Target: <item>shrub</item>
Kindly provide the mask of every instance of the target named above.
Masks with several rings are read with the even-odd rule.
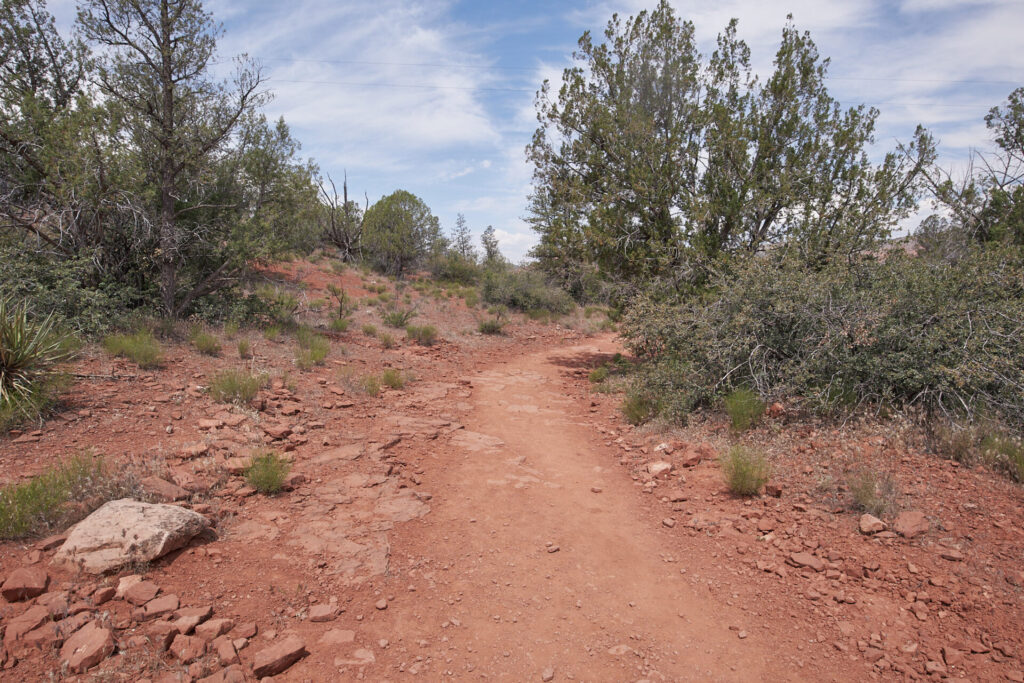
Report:
[[[327,285],[327,289],[337,303],[337,317],[340,319],[346,319],[354,310],[354,305],[350,296],[340,287],[332,283]]]
[[[770,468],[766,459],[760,454],[740,445],[736,445],[730,448],[727,454],[722,457],[721,464],[724,479],[730,491],[736,495],[745,496],[756,495],[768,481]]]
[[[245,339],[240,339],[237,344],[237,348],[238,354],[240,359],[246,359],[251,358],[252,354],[251,346],[249,341]]]
[[[608,368],[604,366],[596,368],[590,372],[588,378],[591,383],[600,383],[607,379],[609,372]]]
[[[111,472],[100,457],[87,453],[72,457],[23,483],[0,487],[0,539],[7,540],[43,533],[64,524],[69,524],[84,516],[107,501],[121,498],[136,493],[134,478],[122,472]]]
[[[206,332],[198,331],[192,335],[191,341],[198,351],[204,355],[215,356],[219,355],[221,350],[221,345],[218,339],[214,336]]]
[[[438,333],[437,329],[431,325],[418,326],[410,325],[406,327],[406,333],[408,338],[418,344],[426,346],[432,345],[437,341]]]
[[[380,378],[382,384],[393,389],[400,389],[404,387],[404,380],[401,372],[393,368],[390,368],[383,371]]]
[[[24,419],[36,419],[52,401],[54,383],[57,379],[56,365],[73,357],[73,348],[70,338],[57,332],[54,328],[54,320],[51,315],[38,322],[31,322],[25,305],[16,306],[8,299],[0,298],[0,432]]]
[[[299,308],[300,304],[297,296],[285,290],[269,286],[265,286],[258,289],[255,295],[263,301],[268,318],[273,322],[286,327],[292,327],[295,323],[294,317]]]
[[[368,336],[373,337],[377,335],[377,329],[375,325],[367,323],[362,326],[361,330],[364,335]]]
[[[281,326],[277,325],[272,325],[264,329],[263,334],[264,338],[271,342],[276,341],[280,338],[282,331]]]
[[[232,320],[225,323],[224,328],[224,333],[229,339],[237,335],[240,329],[240,325],[238,321]]]
[[[272,495],[281,491],[290,469],[290,463],[274,451],[268,451],[254,455],[245,473],[245,478],[248,485],[263,494]]]
[[[823,414],[845,411],[862,404],[902,406],[913,402],[937,413],[989,413],[1012,428],[1024,427],[1024,336],[1017,327],[1024,316],[1024,249],[1004,247],[978,247],[967,257],[953,263],[906,257],[895,251],[882,260],[864,259],[829,263],[815,269],[783,252],[749,260],[715,280],[704,294],[673,304],[650,297],[638,299],[628,314],[623,333],[633,351],[646,362],[642,382],[654,396],[665,398],[664,408],[675,418],[697,407],[710,407],[736,387],[750,387],[761,395],[788,395]]]
[[[848,482],[848,486],[855,509],[880,517],[896,509],[899,495],[899,487],[894,478],[888,473],[879,474],[867,468],[862,468],[853,472]]]
[[[1024,481],[1024,444],[1019,436],[998,432],[988,432],[981,438],[979,446],[983,461],[990,467],[1006,474],[1015,481],[1020,482]]]
[[[730,418],[733,429],[739,432],[745,431],[757,423],[764,414],[766,406],[757,394],[747,388],[742,387],[734,390],[724,398],[725,409]]]
[[[506,322],[496,318],[492,319],[481,320],[478,324],[478,331],[483,334],[492,335],[497,335],[502,334]]]
[[[384,349],[393,349],[396,345],[396,341],[393,335],[386,333],[381,333],[378,338],[381,344]]]
[[[623,401],[622,410],[624,416],[628,423],[635,425],[639,425],[644,423],[651,419],[655,414],[656,410],[656,405],[652,399],[645,394],[630,390],[627,393]]]
[[[475,308],[479,303],[480,299],[478,291],[474,289],[470,289],[464,292],[463,296],[465,304],[468,308]]]
[[[158,367],[162,364],[162,355],[160,345],[149,330],[141,330],[135,333],[107,336],[103,342],[104,348],[113,355],[127,358],[137,364],[140,368],[147,369]]]
[[[347,331],[351,321],[347,318],[339,317],[333,317],[330,322],[329,327],[334,332],[342,333]]]
[[[323,365],[330,350],[330,343],[328,339],[308,328],[302,327],[297,330],[296,336],[299,346],[299,350],[296,356],[296,363],[300,369],[306,370],[316,365]]]
[[[576,306],[570,296],[562,290],[549,284],[542,273],[527,269],[510,269],[506,270],[491,270],[486,273],[481,288],[481,297],[488,303],[499,304],[528,313],[548,312],[552,314],[563,315],[567,314]]]
[[[381,383],[379,378],[374,375],[368,375],[362,378],[360,385],[361,390],[366,394],[373,397],[378,396],[381,390]]]
[[[246,404],[253,399],[261,388],[267,384],[267,375],[254,375],[241,370],[229,369],[219,373],[210,381],[209,392],[214,401],[224,403]]]
[[[416,316],[416,309],[408,309],[392,308],[383,312],[382,317],[383,322],[387,325],[394,328],[403,328],[408,324],[410,320]]]

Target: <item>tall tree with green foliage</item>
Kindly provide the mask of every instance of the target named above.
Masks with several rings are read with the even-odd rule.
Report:
[[[490,266],[500,265],[504,263],[504,258],[500,251],[499,244],[494,227],[489,225],[483,232],[481,236],[481,242],[483,250],[483,265]]]
[[[472,235],[464,215],[460,212],[456,219],[455,226],[452,232],[451,241],[451,249],[460,257],[468,262],[476,263],[478,256],[473,243]]]
[[[243,264],[237,253],[222,253],[213,259],[207,257],[222,243],[225,226],[206,223],[197,218],[212,204],[207,199],[213,167],[245,117],[267,99],[260,87],[262,79],[259,68],[242,56],[238,60],[238,70],[231,85],[213,80],[208,73],[216,54],[216,41],[222,30],[198,0],[87,0],[79,6],[78,24],[84,38],[102,47],[96,81],[104,96],[116,107],[148,178],[152,179],[150,199],[156,219],[157,237],[154,258],[158,266],[160,297],[165,314],[177,317],[198,297],[230,283]],[[192,262],[197,254],[205,257]]]
[[[382,198],[366,211],[363,222],[363,245],[365,254],[377,269],[388,274],[401,277],[412,268],[422,265],[441,238],[439,221],[422,199],[404,190],[399,190]]]
[[[814,264],[872,246],[915,206],[921,171],[933,154],[930,140],[921,131],[912,143],[875,165],[866,158],[878,112],[858,106],[844,111],[823,85],[829,61],[821,59],[811,38],[786,25],[772,74],[763,82],[751,73],[749,48],[737,36],[734,20],[719,37],[717,49],[708,60],[697,51],[692,23],[680,20],[665,0],[625,21],[614,15],[600,44],[585,32],[557,94],[546,81],[536,99],[539,126],[527,153],[535,168],[531,223],[541,236],[541,265],[551,273],[564,265],[577,249],[613,277],[632,282],[660,278],[675,282],[701,280],[709,268],[731,254],[754,253],[785,242]]]

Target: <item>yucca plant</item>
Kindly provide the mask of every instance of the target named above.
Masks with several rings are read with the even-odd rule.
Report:
[[[39,388],[55,374],[54,366],[73,357],[73,349],[67,336],[58,332],[52,314],[39,321],[30,321],[27,308],[24,304],[16,305],[8,298],[0,298],[0,404],[14,405],[31,400],[39,392]]]

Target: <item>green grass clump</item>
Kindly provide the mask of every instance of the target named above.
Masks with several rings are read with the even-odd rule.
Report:
[[[261,388],[266,385],[267,379],[266,375],[254,375],[241,370],[229,369],[218,373],[210,382],[209,391],[211,398],[217,402],[226,403],[245,404],[252,400]]]
[[[855,509],[880,517],[887,513],[895,511],[898,506],[898,500],[900,493],[898,483],[889,473],[878,473],[866,468],[861,468],[853,472],[847,483]]]
[[[478,324],[478,331],[483,334],[492,335],[497,335],[501,334],[506,323],[499,319],[489,319],[485,320],[481,320]]]
[[[37,322],[29,321],[27,308],[23,305],[15,306],[7,298],[0,298],[0,433],[23,421],[37,419],[55,402],[55,396],[61,377],[55,370],[56,365],[71,358],[74,352],[71,338],[56,332],[52,316]]]
[[[405,383],[401,372],[394,368],[390,368],[383,371],[380,378],[381,383],[386,386],[393,389],[399,389],[403,388]]]
[[[299,368],[305,370],[318,365],[323,365],[330,350],[330,343],[328,339],[308,328],[303,327],[296,330],[296,338],[299,345],[299,349],[296,355],[296,363]]]
[[[654,416],[656,410],[656,406],[652,400],[644,394],[633,391],[629,391],[623,401],[622,408],[623,415],[629,424],[638,425],[645,423]]]
[[[249,486],[263,494],[272,495],[281,491],[290,469],[290,463],[274,451],[267,451],[254,456],[245,472],[246,481]]]
[[[412,318],[416,316],[416,309],[410,309],[392,308],[383,312],[382,317],[383,322],[390,327],[397,328],[402,328],[406,326]]]
[[[45,533],[64,524],[68,524],[104,503],[133,493],[135,483],[132,477],[112,472],[106,467],[102,458],[91,454],[83,454],[75,456],[23,483],[7,485],[0,489],[0,539],[7,540]]]
[[[1016,482],[1024,481],[1024,443],[1020,438],[1001,432],[988,432],[981,438],[979,446],[983,461],[992,468],[1003,472]]]
[[[252,352],[251,345],[249,341],[245,339],[240,339],[237,344],[237,349],[239,358],[244,359],[248,359],[252,357]]]
[[[432,345],[437,342],[438,334],[436,327],[429,325],[417,326],[409,324],[406,328],[406,333],[408,338],[418,344],[426,346]]]
[[[375,375],[368,375],[361,379],[360,387],[365,394],[374,397],[378,396],[381,390],[381,380]]]
[[[607,367],[601,366],[590,372],[588,378],[591,383],[598,384],[606,380],[609,375],[609,371]]]
[[[739,432],[745,431],[757,423],[765,412],[766,405],[755,392],[746,388],[738,388],[725,397],[724,404],[726,411],[730,418],[733,429]]]
[[[279,325],[271,325],[264,329],[263,334],[264,338],[269,341],[273,342],[278,340],[282,333],[282,327]]]
[[[729,490],[736,495],[745,496],[752,496],[757,494],[768,481],[770,469],[767,460],[760,454],[742,446],[736,445],[731,448],[721,460],[721,465],[724,478]]]
[[[211,356],[218,356],[221,351],[221,345],[219,341],[215,336],[203,331],[196,331],[191,338],[191,342],[200,353]]]
[[[350,324],[350,320],[348,318],[340,317],[333,317],[329,323],[329,327],[332,331],[340,333],[346,332]]]
[[[160,345],[149,330],[141,330],[132,334],[110,335],[103,340],[103,345],[107,352],[113,355],[127,358],[135,363],[142,369],[150,369],[158,367],[162,364],[162,355]]]
[[[377,329],[375,325],[368,323],[362,326],[361,330],[364,335],[371,337],[375,337],[377,334]]]
[[[384,349],[393,349],[396,345],[396,341],[393,335],[386,333],[381,333],[379,336],[379,340]]]

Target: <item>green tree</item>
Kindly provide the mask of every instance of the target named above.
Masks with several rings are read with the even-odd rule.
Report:
[[[404,190],[399,190],[379,200],[366,211],[363,222],[363,246],[366,254],[376,268],[390,275],[401,276],[412,268],[423,264],[441,238],[439,221],[431,212],[429,207],[418,197]]]
[[[225,226],[205,224],[200,217],[209,215],[212,170],[245,116],[265,101],[259,69],[242,56],[232,85],[214,81],[208,75],[222,29],[203,8],[200,0],[87,0],[79,6],[78,24],[83,36],[103,49],[97,72],[97,85],[123,117],[123,131],[129,136],[148,180],[146,191],[158,229],[154,257],[159,274],[160,299],[166,315],[179,316],[198,297],[229,284],[244,265],[244,255],[220,250]]]
[[[737,36],[734,20],[719,37],[717,50],[705,60],[696,49],[693,24],[680,20],[665,0],[652,9],[624,21],[614,15],[600,44],[585,32],[557,95],[545,81],[536,99],[539,126],[527,151],[535,169],[531,222],[542,238],[538,256],[563,264],[541,264],[549,272],[572,262],[574,249],[614,278],[636,282],[660,277],[675,282],[702,280],[711,266],[732,254],[755,253],[777,243],[791,244],[811,263],[863,249],[883,237],[915,206],[920,171],[931,158],[932,146],[924,134],[877,165],[869,163],[865,151],[872,142],[876,110],[857,107],[844,111],[823,86],[829,60],[821,60],[812,40],[789,24],[784,29],[773,72],[763,83],[751,73],[749,49]]]
[[[958,180],[952,174],[936,165],[928,170],[927,177],[937,202],[947,210],[951,220],[935,218],[925,226],[925,233],[934,237],[936,222],[943,222],[947,239],[957,240],[962,236],[973,242],[986,242],[1005,241],[1024,247],[1024,87],[1012,91],[1004,104],[992,108],[985,119],[995,145],[994,151],[975,151],[968,169]]]
[[[347,173],[343,181],[343,193],[340,198],[333,180],[328,174],[328,180],[331,189],[329,193],[322,179],[318,183],[322,205],[320,212],[321,230],[323,237],[338,249],[340,257],[344,262],[353,263],[360,260],[362,250],[363,212],[358,203],[349,200],[347,188]]]
[[[483,232],[481,236],[481,240],[483,251],[483,259],[484,265],[489,266],[500,265],[504,263],[504,258],[500,252],[498,240],[496,236],[496,232],[493,226],[488,225]]]
[[[451,238],[451,249],[464,260],[474,263],[477,261],[478,256],[472,240],[472,236],[464,215],[459,212]]]

